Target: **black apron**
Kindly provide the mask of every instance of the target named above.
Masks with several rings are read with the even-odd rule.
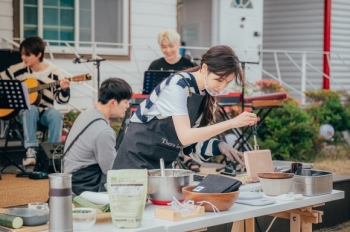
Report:
[[[72,173],[72,190],[74,194],[79,195],[83,192],[86,191],[99,192],[106,191],[105,186],[104,188],[104,183],[106,183],[106,176],[102,171],[99,165],[100,164],[94,164],[80,169]],[[80,136],[90,125],[96,121],[100,120],[104,120],[105,122],[105,119],[100,118],[96,119],[95,119],[88,124],[87,125],[76,137],[71,143],[69,147],[64,152],[63,156],[67,155],[66,154],[75,142]],[[69,134],[69,132],[67,136],[68,138]]]
[[[104,183],[106,183],[106,176],[102,171],[98,164],[94,164],[76,171],[72,173],[72,190],[76,195],[80,195],[81,193],[85,191],[98,192],[102,192],[106,191],[105,186],[104,188]]]
[[[117,156],[114,162],[113,169],[160,169],[160,158],[163,158],[165,166],[169,166],[174,161],[175,161],[179,153],[183,146],[180,142],[177,136],[173,122],[172,117],[168,117],[168,118],[156,120],[152,120],[146,123],[130,123],[126,133],[118,151]],[[203,111],[204,97],[206,96],[193,93],[190,93],[187,99],[187,105],[191,126],[192,128]]]

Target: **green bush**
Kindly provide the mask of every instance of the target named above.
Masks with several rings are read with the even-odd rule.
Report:
[[[314,159],[317,153],[317,150],[321,149],[321,144],[318,137],[318,131],[319,125],[311,120],[313,119],[308,115],[306,111],[301,108],[296,101],[292,99],[289,99],[284,103],[282,108],[275,109],[266,117],[265,121],[259,129],[258,132],[258,141],[260,149],[270,149],[272,154],[273,159],[280,160],[309,161]]]
[[[350,112],[346,110],[346,109],[341,102],[340,98],[340,94],[329,90],[321,90],[316,92],[307,92],[306,95],[313,100],[309,107],[305,109],[311,117],[312,117],[314,121],[321,125],[324,124],[329,124],[333,126],[336,131],[342,131],[350,129]]]
[[[78,111],[71,111],[65,114],[64,115],[64,123],[66,127],[71,128],[73,124],[76,119],[80,114],[82,112]]]

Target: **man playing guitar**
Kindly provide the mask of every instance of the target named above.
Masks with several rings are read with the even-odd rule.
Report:
[[[62,77],[59,68],[51,64],[45,63],[43,62],[45,46],[44,40],[37,36],[29,36],[20,45],[20,51],[23,62],[11,66],[6,70],[0,74],[0,79],[13,80],[19,80],[23,82],[32,78],[39,85],[47,84],[58,80],[59,85],[42,89],[41,98],[36,94],[37,98],[35,102],[30,101],[31,104],[30,109],[19,112],[19,121],[23,124],[24,138],[24,145],[27,150],[26,155],[26,159],[23,159],[23,166],[35,165],[36,161],[36,152],[38,148],[38,143],[36,135],[37,127],[37,121],[49,128],[49,137],[48,142],[60,142],[63,123],[63,117],[61,113],[54,108],[54,99],[59,104],[67,104],[70,98],[70,83],[68,79]]]

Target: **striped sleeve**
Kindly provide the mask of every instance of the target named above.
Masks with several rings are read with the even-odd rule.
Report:
[[[2,72],[0,74],[0,79],[7,80],[13,80],[17,79],[22,80],[21,78],[16,78],[19,77],[23,77],[23,74],[27,72],[28,72],[27,68],[24,64],[23,62],[16,64],[11,66]]]
[[[203,160],[208,161],[211,157],[219,155],[221,155],[221,153],[218,147],[219,143],[223,142],[222,141],[217,139],[210,139],[208,140],[202,141],[191,145],[186,147],[182,149],[182,153],[189,156],[194,160],[199,163],[202,163]]]
[[[54,98],[58,104],[66,104],[69,102],[70,96],[70,88],[69,88],[65,91],[62,90],[60,86],[58,86],[54,88]],[[60,70],[60,69],[56,67],[54,67],[52,71],[52,78],[56,81],[64,78],[62,76]]]

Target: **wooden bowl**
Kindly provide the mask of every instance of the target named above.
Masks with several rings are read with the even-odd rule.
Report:
[[[257,174],[259,178],[270,179],[286,179],[293,178],[294,174],[292,173],[287,173],[271,172],[265,172],[263,173],[257,173]]]
[[[216,206],[217,207],[219,211],[224,211],[230,209],[236,201],[239,195],[239,190],[234,192],[224,193],[202,193],[192,192],[192,191],[196,186],[187,186],[182,188],[182,192],[185,200],[193,200],[196,205],[200,205],[199,204],[198,202],[205,201],[209,202]],[[214,211],[212,206],[211,205],[207,203],[203,203],[202,206],[204,206],[206,212],[212,212]]]

